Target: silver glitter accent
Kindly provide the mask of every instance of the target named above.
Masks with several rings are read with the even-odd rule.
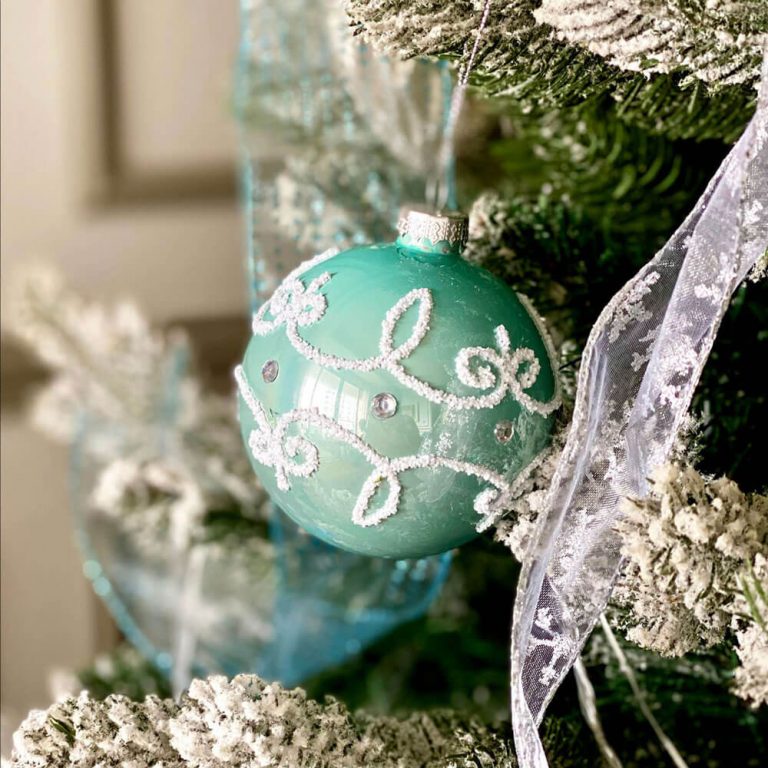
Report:
[[[505,444],[514,436],[514,426],[512,422],[507,420],[502,420],[495,425],[494,430],[494,436],[499,443]]]
[[[408,236],[409,240],[417,243],[426,240],[433,244],[444,242],[461,250],[466,244],[468,237],[468,217],[461,213],[439,214],[429,213],[418,210],[407,210],[398,223],[398,231],[401,236]]]
[[[372,401],[372,411],[377,418],[384,419],[388,419],[395,415],[398,405],[396,397],[389,393],[380,393],[375,395]]]
[[[261,374],[264,381],[268,383],[272,383],[277,379],[279,372],[279,363],[275,360],[269,360],[262,365]]]

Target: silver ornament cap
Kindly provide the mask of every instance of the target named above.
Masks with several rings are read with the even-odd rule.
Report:
[[[468,239],[468,217],[462,212],[438,213],[412,208],[402,210],[398,226],[399,236],[396,242],[403,247],[428,253],[447,254],[461,254]]]

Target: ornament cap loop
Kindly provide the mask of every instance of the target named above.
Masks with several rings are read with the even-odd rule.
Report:
[[[412,208],[402,210],[398,226],[399,236],[397,240],[398,245],[425,253],[460,255],[468,239],[468,217],[462,212],[438,213]]]

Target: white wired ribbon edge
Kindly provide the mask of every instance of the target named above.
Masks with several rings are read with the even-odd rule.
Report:
[[[573,664],[607,603],[621,562],[620,540],[614,529],[621,497],[646,495],[649,470],[667,460],[733,292],[768,246],[768,55],[765,56],[757,112],[684,223],[650,262],[618,292],[596,321],[583,354],[572,426],[522,569],[515,602],[511,654],[511,715],[520,768],[545,768],[548,764],[537,729],[547,706]]]

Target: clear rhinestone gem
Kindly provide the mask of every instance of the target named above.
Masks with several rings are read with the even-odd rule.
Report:
[[[372,399],[372,410],[375,416],[381,419],[386,419],[394,416],[397,410],[397,400],[391,393],[379,393]]]
[[[508,442],[514,434],[514,426],[512,422],[507,420],[502,420],[495,425],[494,430],[494,435],[497,441],[503,444]]]
[[[262,377],[265,382],[270,383],[274,382],[277,379],[279,371],[279,363],[275,360],[269,360],[263,364],[261,371]]]

